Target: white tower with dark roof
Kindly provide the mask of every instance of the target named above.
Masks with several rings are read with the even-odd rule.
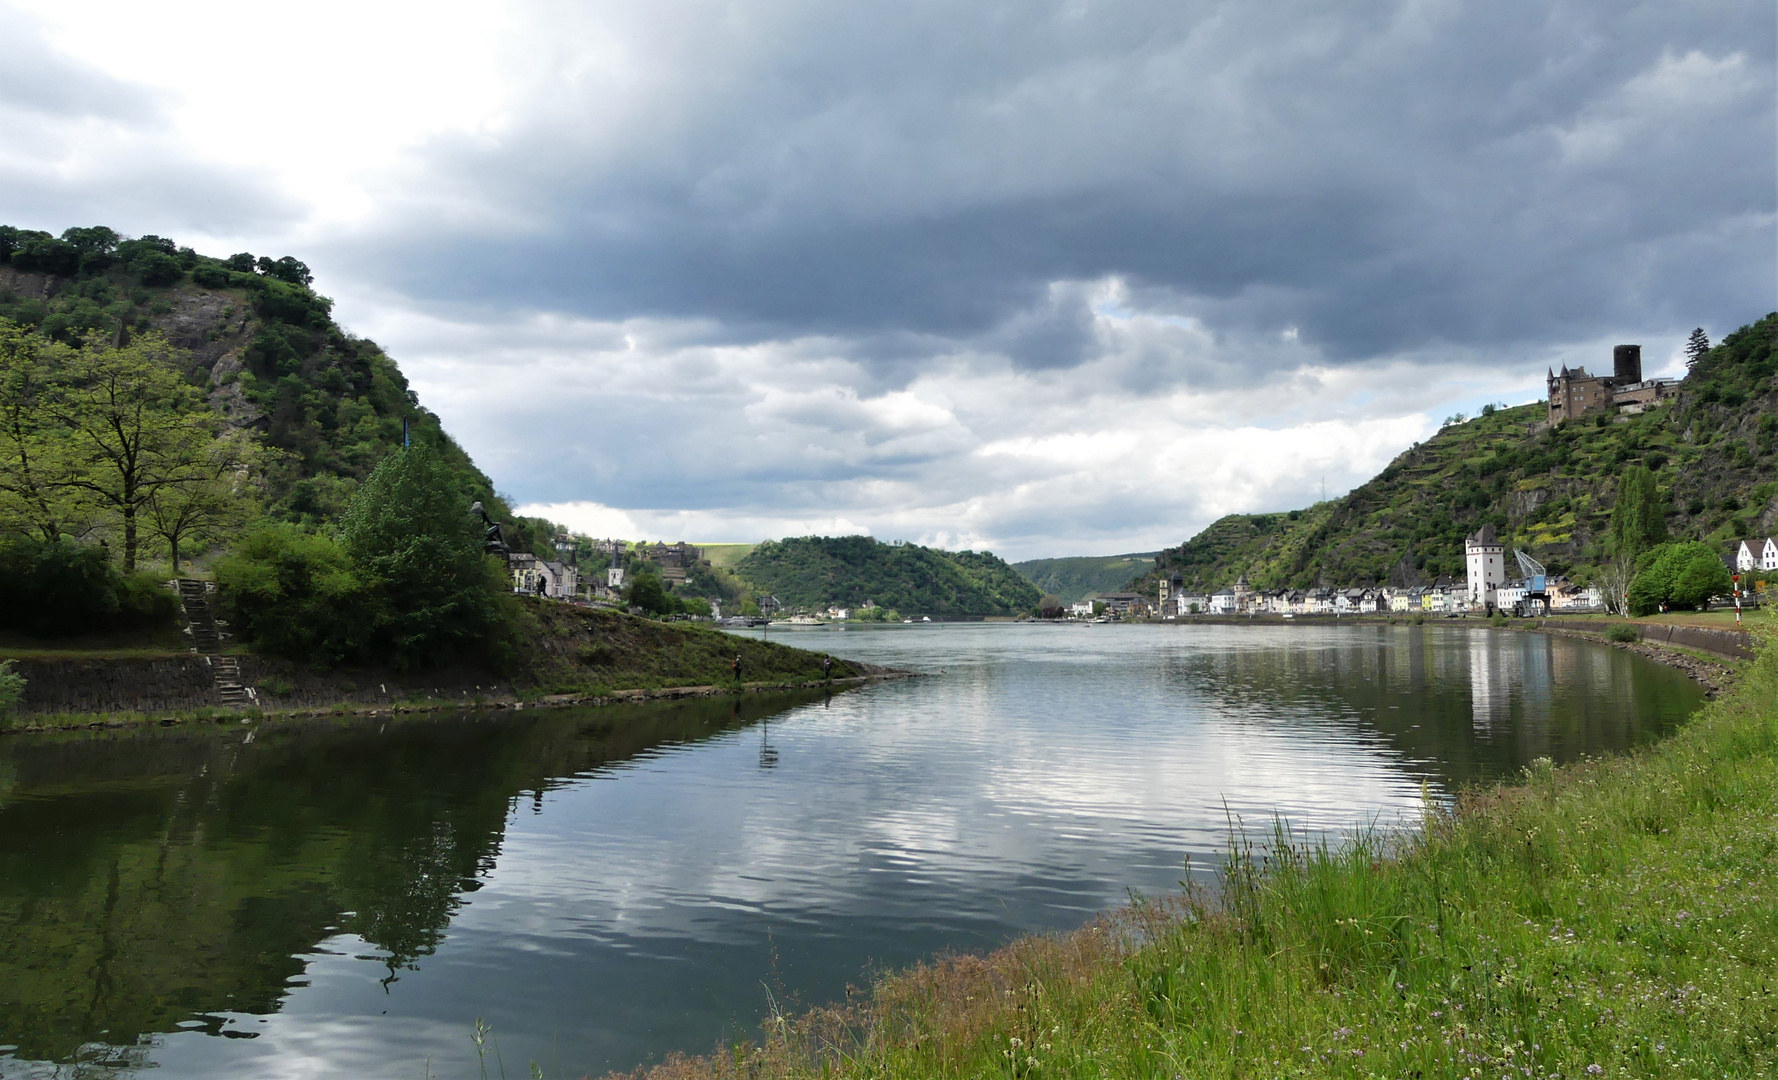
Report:
[[[1476,533],[1466,538],[1467,592],[1470,607],[1476,607],[1494,603],[1497,589],[1505,583],[1504,549],[1492,525],[1484,525]]]

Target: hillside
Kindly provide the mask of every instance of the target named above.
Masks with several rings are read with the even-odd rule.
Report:
[[[1088,596],[1119,589],[1133,577],[1143,574],[1150,568],[1157,552],[1106,556],[1083,556],[1028,560],[1012,564],[1013,569],[1030,581],[1046,594],[1054,595],[1065,605]]]
[[[1225,586],[1243,571],[1258,588],[1371,583],[1411,584],[1464,573],[1463,538],[1490,522],[1508,543],[1539,558],[1553,571],[1588,579],[1600,557],[1621,471],[1628,465],[1643,464],[1653,472],[1666,504],[1667,531],[1675,538],[1719,542],[1778,529],[1778,357],[1774,357],[1778,312],[1729,335],[1695,365],[1674,401],[1640,415],[1587,416],[1549,430],[1544,402],[1497,410],[1451,425],[1400,455],[1373,479],[1343,497],[1286,513],[1229,515],[1178,547],[1166,550],[1130,587],[1151,591],[1158,573],[1180,571],[1188,588],[1205,591]]]
[[[790,538],[759,544],[735,565],[735,573],[775,597],[792,610],[820,610],[833,606],[858,607],[868,600],[906,615],[953,616],[1021,615],[1031,610],[1041,598],[1041,592],[1001,559],[987,552],[951,552],[909,544],[886,544],[867,536]]]
[[[250,431],[269,452],[262,467],[266,514],[275,520],[315,523],[336,519],[360,481],[407,436],[440,448],[461,475],[466,500],[481,499],[498,519],[514,520],[492,485],[420,403],[396,364],[375,342],[347,333],[331,317],[332,301],[313,292],[308,267],[292,257],[208,257],[159,236],[126,239],[104,227],[69,229],[60,236],[0,225],[0,316],[50,341],[73,343],[96,335],[120,346],[144,335],[157,334],[184,354],[182,375],[201,392],[229,429]],[[530,549],[534,522],[510,530],[522,551]]]

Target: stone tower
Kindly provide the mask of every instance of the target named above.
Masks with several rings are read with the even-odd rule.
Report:
[[[1496,590],[1505,583],[1504,549],[1492,525],[1484,525],[1476,533],[1466,538],[1467,596],[1471,607],[1490,605],[1495,602]]]
[[[1614,367],[1613,382],[1616,388],[1621,388],[1642,382],[1641,346],[1636,344],[1621,344],[1614,346],[1613,352]]]

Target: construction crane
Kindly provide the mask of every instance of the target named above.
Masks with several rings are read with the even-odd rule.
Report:
[[[1536,605],[1540,604],[1547,613],[1548,607],[1547,574],[1545,567],[1539,562],[1520,550],[1515,549],[1514,553],[1523,577],[1526,591],[1523,599],[1515,604],[1516,613],[1522,615],[1530,614]]]

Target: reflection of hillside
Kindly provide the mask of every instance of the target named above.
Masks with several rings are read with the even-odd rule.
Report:
[[[1560,638],[1472,629],[1362,626],[1323,630],[1294,627],[1250,644],[1236,635],[1222,650],[1196,650],[1175,654],[1165,675],[1169,682],[1230,719],[1263,723],[1327,723],[1328,715],[1346,717],[1410,761],[1433,763],[1444,780],[1461,783],[1509,774],[1540,755],[1562,760],[1625,749],[1684,717],[1702,700],[1699,689],[1677,672],[1604,647]]]
[[[241,733],[146,732],[98,739],[13,739],[0,751],[0,1042],[24,1059],[67,1061],[92,1044],[123,1047],[212,1013],[274,1011],[317,943],[338,933],[353,934],[384,951],[391,978],[436,948],[454,912],[492,866],[516,797],[673,742],[700,740],[808,699],[786,696],[566,713],[513,713],[391,723],[383,727],[314,725],[262,731],[249,743]]]

